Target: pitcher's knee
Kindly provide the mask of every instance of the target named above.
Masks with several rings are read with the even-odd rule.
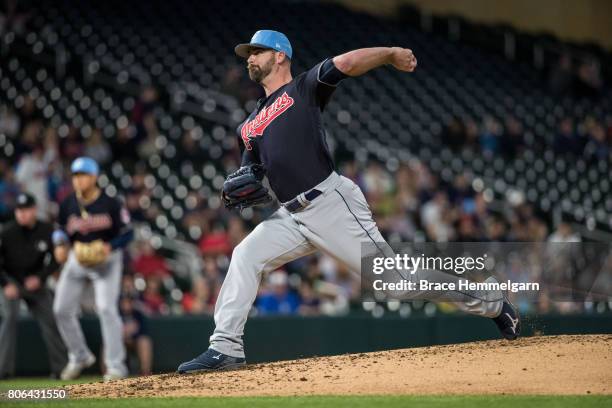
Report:
[[[247,269],[250,267],[256,268],[259,263],[265,262],[261,255],[260,251],[259,251],[250,244],[248,238],[247,238],[235,247],[232,253],[231,259],[231,263],[238,265],[242,269]]]

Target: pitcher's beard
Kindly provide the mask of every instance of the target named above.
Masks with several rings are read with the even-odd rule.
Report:
[[[249,78],[253,81],[259,83],[263,80],[263,77],[262,72],[260,68],[255,66],[248,69],[249,73]]]
[[[269,60],[265,62],[262,66],[250,65],[248,66],[248,70],[250,79],[258,83],[260,83],[271,73],[274,62],[274,58],[270,58]]]

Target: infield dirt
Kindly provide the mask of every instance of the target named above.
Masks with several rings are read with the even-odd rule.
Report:
[[[67,386],[71,398],[220,396],[382,395],[400,395],[523,394],[612,394],[612,335],[582,335],[578,336],[549,336],[522,338],[513,342],[500,340],[315,358],[250,365],[240,370],[187,375],[167,374],[133,378],[107,383],[96,383]]]

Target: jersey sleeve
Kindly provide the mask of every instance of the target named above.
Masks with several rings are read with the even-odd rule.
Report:
[[[258,159],[257,161],[253,156],[253,150],[249,151],[249,150],[244,149],[241,160],[241,166],[245,166],[258,163]]]
[[[328,58],[313,67],[305,73],[301,82],[301,86],[303,91],[311,102],[323,110],[340,82],[348,76],[338,70],[334,64],[332,58]]]

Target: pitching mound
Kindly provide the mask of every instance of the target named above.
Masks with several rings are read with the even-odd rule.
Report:
[[[590,335],[586,336],[558,336],[523,338],[511,343],[501,340],[316,358],[252,365],[240,370],[186,375],[169,374],[127,379],[110,383],[81,384],[68,387],[71,398],[107,397],[249,396],[405,394],[612,394],[612,335]]]

